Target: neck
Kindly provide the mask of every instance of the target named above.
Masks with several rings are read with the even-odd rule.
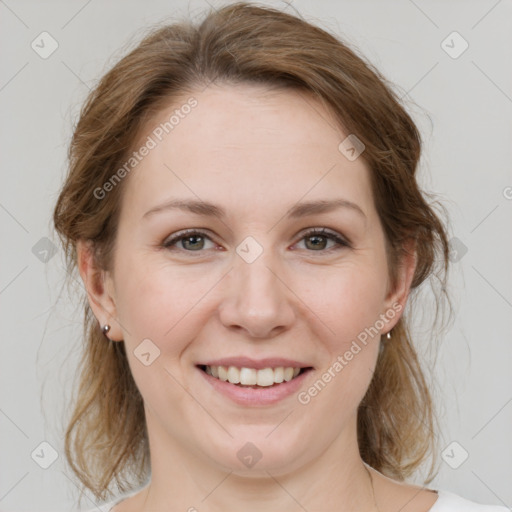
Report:
[[[150,438],[151,466],[151,482],[145,491],[143,511],[156,510],[176,510],[210,512],[241,509],[247,512],[261,512],[271,510],[283,512],[296,512],[300,510],[337,510],[341,512],[375,511],[372,480],[359,454],[356,433],[356,424],[354,420],[329,447],[309,461],[298,458],[288,466],[258,467],[259,463],[246,472],[221,467],[201,453],[192,453],[188,447],[162,434],[154,424],[147,430],[153,434]]]

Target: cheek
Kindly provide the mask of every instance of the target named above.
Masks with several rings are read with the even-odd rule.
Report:
[[[385,296],[386,278],[384,271],[376,266],[352,266],[334,273],[332,277],[326,281],[327,286],[322,288],[323,292],[317,295],[316,301],[321,308],[322,314],[321,318],[327,318],[326,323],[332,328],[332,341],[342,349],[348,343],[366,329],[374,325],[379,316],[383,312],[382,307]]]
[[[151,340],[166,354],[168,361],[178,356],[198,335],[199,331],[203,328],[207,309],[211,307],[208,299],[215,295],[214,290],[215,286],[222,286],[221,274],[205,267],[201,270],[193,265],[179,265],[166,260],[163,255],[156,254],[146,255],[142,254],[137,258],[128,259],[119,262],[118,285],[118,315],[126,331],[125,343],[133,350],[146,338]]]
[[[328,286],[323,288],[324,294],[316,293],[316,304],[320,311],[318,315],[330,329],[323,329],[322,348],[327,352],[326,363],[321,371],[319,389],[325,384],[325,393],[317,405],[334,403],[346,410],[354,410],[363,397],[370,382],[378,354],[382,324],[381,316],[387,281],[384,266],[377,263],[372,266],[353,266],[336,272],[328,282]]]
[[[146,261],[127,260],[119,265],[118,282],[118,315],[125,332],[125,345],[132,374],[145,400],[154,406],[170,399],[177,404],[185,398],[175,380],[184,381],[179,364],[181,355],[186,348],[197,336],[199,322],[190,320],[198,309],[200,297],[208,290],[201,280],[192,286],[189,273],[178,272],[155,261],[148,257]]]
[[[143,338],[149,338],[157,343],[168,330],[177,322],[179,317],[183,316],[186,305],[183,300],[184,296],[179,280],[170,280],[159,265],[151,264],[150,258],[141,257],[124,258],[118,261],[117,276],[117,312],[125,330],[125,343],[135,347]]]

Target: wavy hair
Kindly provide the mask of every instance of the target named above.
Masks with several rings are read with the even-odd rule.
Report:
[[[370,169],[372,193],[386,239],[389,273],[393,285],[409,239],[416,240],[417,265],[411,287],[413,293],[427,279],[441,285],[434,295],[437,307],[448,296],[445,287],[449,261],[447,229],[434,209],[440,203],[419,188],[416,175],[422,146],[419,130],[403,106],[397,93],[375,67],[338,37],[292,13],[240,1],[209,13],[195,24],[187,20],[154,28],[101,78],[84,103],[70,143],[68,173],[55,206],[53,220],[65,253],[69,273],[77,272],[77,240],[89,241],[99,269],[111,270],[122,195],[127,179],[122,180],[100,201],[93,192],[109,180],[129,156],[148,121],[172,101],[209,84],[252,83],[279,89],[291,88],[311,94],[330,110],[346,134],[354,134],[366,145],[363,157]],[[133,490],[148,479],[150,468],[150,457],[142,398],[130,372],[123,342],[107,343],[84,295],[84,345],[70,416],[65,435],[65,452],[68,463],[82,484],[101,500],[113,496],[112,484],[121,492]],[[392,479],[403,480],[413,474],[431,454],[433,460],[427,482],[431,481],[436,458],[436,416],[425,374],[412,341],[409,325],[411,311],[409,306],[394,328],[392,339],[383,345],[372,381],[358,409],[358,444],[363,461]]]

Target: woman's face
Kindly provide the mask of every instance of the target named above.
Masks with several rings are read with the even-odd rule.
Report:
[[[192,94],[198,105],[180,110],[189,97],[174,103],[150,124],[140,143],[146,143],[148,135],[157,143],[127,176],[117,236],[113,271],[99,300],[105,309],[96,309],[98,320],[112,325],[111,339],[124,340],[131,370],[144,401],[153,459],[171,450],[241,474],[265,469],[277,475],[314,461],[335,445],[346,451],[329,450],[335,456],[355,457],[357,408],[371,380],[378,353],[380,335],[388,332],[399,318],[412,276],[412,266],[405,267],[397,290],[390,290],[384,235],[372,198],[369,171],[363,159],[338,148],[348,134],[341,133],[328,111],[309,95],[287,90],[271,92],[255,85],[223,86]],[[309,371],[288,382],[244,388],[206,374],[198,365],[223,362],[241,367],[310,367]],[[178,120],[160,142],[152,131],[179,109]],[[172,201],[215,204],[212,208],[165,207]],[[280,371],[256,373],[244,370],[244,376],[281,380]],[[339,205],[322,209],[304,204],[339,201]],[[185,238],[172,242],[170,237],[181,233]],[[220,361],[233,358],[247,358],[252,361]],[[323,234],[310,233],[315,228],[327,231]],[[118,322],[104,314],[107,309]],[[290,361],[262,361],[266,359],[284,359]],[[236,380],[237,370],[229,374]]]

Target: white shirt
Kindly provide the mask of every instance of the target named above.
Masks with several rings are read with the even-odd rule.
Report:
[[[504,506],[494,505],[487,505],[468,500],[454,493],[443,490],[438,490],[438,498],[434,504],[428,512],[511,512],[512,510]],[[128,498],[140,491],[140,489],[130,494],[128,494],[114,501],[100,505],[93,509],[89,510],[85,512],[110,512],[115,505]]]

